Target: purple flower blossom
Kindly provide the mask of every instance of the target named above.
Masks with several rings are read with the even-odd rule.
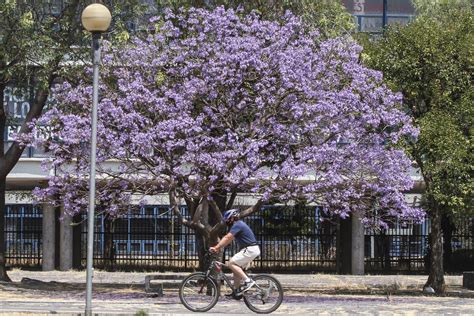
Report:
[[[144,39],[134,38],[127,47],[116,48],[106,44],[101,75],[98,139],[98,174],[107,176],[107,181],[100,181],[98,187],[98,203],[115,216],[130,200],[131,193],[155,194],[172,187],[183,197],[194,198],[207,197],[210,193],[235,190],[257,193],[265,200],[276,199],[283,201],[298,199],[323,205],[327,214],[347,217],[351,211],[364,212],[368,218],[396,218],[409,219],[423,217],[423,212],[407,206],[401,192],[413,186],[407,171],[411,162],[397,146],[406,136],[415,137],[417,132],[401,109],[401,95],[392,92],[383,84],[381,74],[358,63],[361,47],[348,38],[317,40],[318,33],[306,34],[299,18],[288,13],[282,23],[261,20],[253,14],[240,18],[234,11],[218,8],[211,12],[197,8],[178,13],[166,12],[161,28]],[[48,188],[34,190],[39,199],[59,194],[69,214],[86,210],[88,185],[91,88],[88,82],[63,83],[56,91],[57,105],[39,120],[34,132],[35,142],[49,149],[53,158],[48,164],[57,168],[57,176],[51,178]],[[118,170],[111,170],[106,162],[111,159],[120,163]]]

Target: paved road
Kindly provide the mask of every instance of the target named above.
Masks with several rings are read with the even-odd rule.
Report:
[[[419,297],[393,296],[389,298],[383,296],[311,295],[286,295],[283,305],[273,314],[280,315],[474,315],[474,299],[466,298],[440,297]],[[93,313],[101,315],[132,315],[139,311],[144,311],[151,315],[201,315],[187,311],[179,302],[178,298],[173,295],[168,297],[136,300],[129,300],[105,301],[97,300],[93,302]],[[71,315],[76,315],[84,312],[84,301],[76,300],[50,300],[21,301],[15,300],[0,301],[0,314],[7,315],[24,315],[28,313],[49,313]],[[242,302],[237,302],[223,298],[208,314],[227,315],[238,315],[253,314]]]
[[[285,289],[285,300],[275,314],[281,315],[474,315],[474,295],[449,297],[435,297],[421,296],[421,290],[427,276],[360,276],[314,275],[277,275]],[[9,273],[14,283],[0,283],[0,315],[37,315],[44,314],[77,315],[84,312],[85,272],[34,272],[16,270]],[[141,310],[151,315],[198,315],[187,310],[180,304],[177,294],[170,288],[165,290],[165,296],[160,298],[144,291],[143,282],[146,273],[113,273],[96,271],[94,281],[93,312],[99,315],[132,315]],[[249,315],[253,313],[242,303],[222,298],[216,307],[208,313],[216,315]],[[450,289],[459,289],[462,280],[460,276],[448,276],[446,281]],[[415,296],[394,295],[388,297],[384,295],[341,295],[346,294],[395,293],[398,288]],[[464,294],[473,294],[474,291],[462,290]]]

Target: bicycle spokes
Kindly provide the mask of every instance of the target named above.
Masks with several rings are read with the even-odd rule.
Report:
[[[266,284],[263,286],[261,286],[257,284],[254,285],[255,288],[254,293],[255,297],[261,299],[263,304],[264,302],[265,304],[265,300],[272,296],[271,295],[271,294],[276,287],[274,283],[270,281]]]
[[[274,278],[270,276],[266,275],[260,275],[254,277],[255,285],[247,291],[244,295],[244,299],[248,307],[253,311],[257,313],[269,313],[277,309],[281,303],[283,298],[283,291],[281,286],[279,282]]]
[[[219,290],[216,284],[212,278],[207,277],[202,273],[195,273],[186,278],[180,286],[179,296],[181,301],[185,307],[194,312],[202,312],[207,311],[213,307],[217,302],[219,295]]]
[[[196,312],[204,312],[210,310],[217,302],[220,294],[220,290],[214,278],[205,273],[198,272],[190,275],[182,282],[179,291],[179,297],[184,306],[190,310]],[[248,308],[257,313],[270,313],[276,310],[282,302],[283,298],[283,290],[281,285],[277,279],[269,275],[257,275],[252,277],[255,283],[252,287],[245,292],[243,296],[244,301]]]

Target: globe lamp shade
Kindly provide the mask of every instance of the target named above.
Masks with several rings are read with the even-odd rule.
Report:
[[[101,4],[95,3],[88,6],[83,10],[81,18],[82,23],[85,29],[91,32],[103,32],[107,30],[110,25],[111,21],[111,14],[107,7]]]

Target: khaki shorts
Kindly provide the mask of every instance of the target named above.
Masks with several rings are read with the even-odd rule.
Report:
[[[232,262],[244,269],[248,268],[249,264],[257,257],[260,255],[260,249],[258,245],[254,245],[256,246],[249,246],[244,248],[234,255],[230,260]]]

